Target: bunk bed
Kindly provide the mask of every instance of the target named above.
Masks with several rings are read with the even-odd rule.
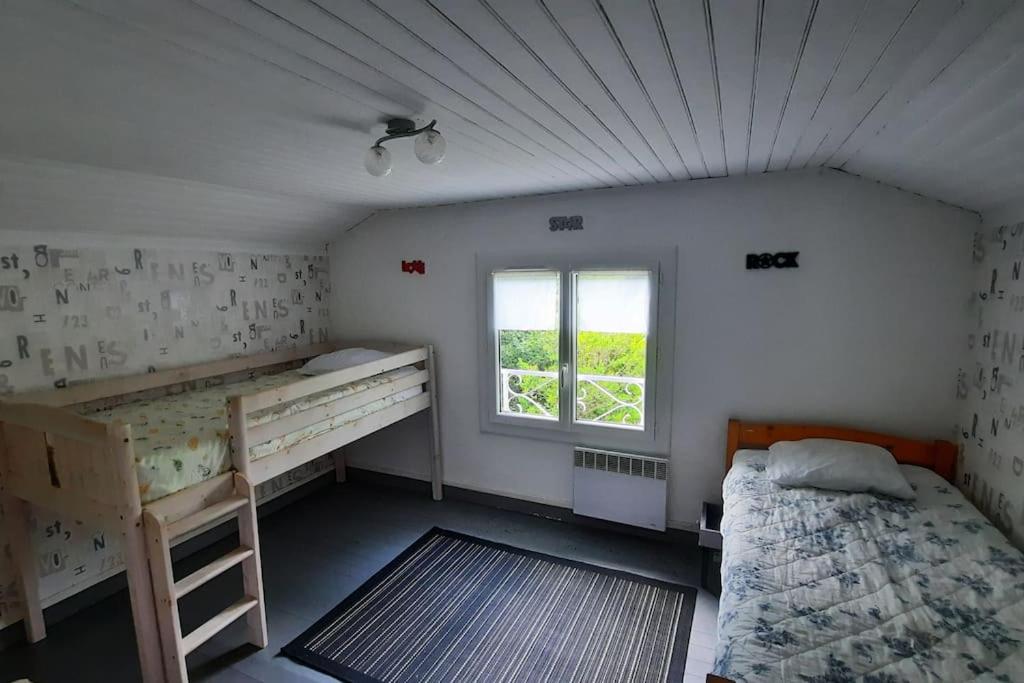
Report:
[[[722,582],[716,659],[710,681],[804,681],[1017,680],[1024,667],[1024,647],[1019,636],[1024,630],[1024,556],[953,486],[957,449],[951,442],[909,439],[858,430],[810,425],[770,424],[731,421],[729,425],[724,492]],[[882,495],[778,486],[767,477],[767,448],[778,441],[833,439],[878,445],[891,452],[917,496],[912,501]]]
[[[260,648],[267,644],[254,487],[326,454],[334,453],[340,481],[344,476],[342,446],[431,407],[430,462],[433,498],[442,496],[441,459],[433,347],[374,343],[361,344],[385,352],[372,361],[308,377],[299,371],[302,361],[341,348],[332,344],[255,355],[17,396],[0,403],[0,491],[13,558],[24,598],[26,632],[31,643],[45,637],[37,565],[29,531],[29,505],[37,505],[121,534],[143,681],[187,681],[185,656],[238,618],[246,618],[249,641]],[[175,579],[169,550],[176,541],[235,515],[238,519],[240,547],[187,577]],[[244,596],[192,633],[181,634],[177,601],[215,576],[241,564]]]

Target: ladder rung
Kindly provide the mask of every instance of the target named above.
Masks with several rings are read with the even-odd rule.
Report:
[[[176,600],[181,598],[202,585],[254,555],[253,549],[246,546],[241,546],[183,578],[174,585]]]
[[[249,503],[248,498],[238,495],[234,495],[172,523],[167,526],[168,539],[172,540],[228,515]]]
[[[247,596],[230,606],[190,633],[182,639],[182,645],[183,655],[187,655],[239,618],[258,605],[258,600],[253,597]]]

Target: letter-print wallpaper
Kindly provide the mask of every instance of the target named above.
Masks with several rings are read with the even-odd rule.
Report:
[[[328,333],[328,263],[326,255],[272,255],[135,248],[77,248],[43,245],[0,245],[0,399],[22,391],[64,386],[78,381],[137,373],[326,341]],[[37,508],[33,521],[44,599],[53,602],[120,571],[123,566],[117,537]],[[0,524],[0,628],[20,619],[21,606],[5,534]],[[262,497],[277,494],[333,467],[324,457],[261,486]]]
[[[1021,274],[1024,261],[1024,223],[981,230],[974,235],[973,256],[977,274],[970,302],[971,323],[967,338],[968,359],[959,372],[956,395],[961,402],[960,423],[957,427],[960,449],[958,468],[959,485],[977,507],[991,519],[1019,547],[1024,545],[1024,392],[1024,281]]]

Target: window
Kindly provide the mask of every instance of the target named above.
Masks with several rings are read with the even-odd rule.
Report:
[[[651,301],[651,279],[656,275],[647,270],[589,271],[573,272],[575,315],[573,330],[575,342],[573,371],[574,383],[574,420],[582,423],[643,429],[646,409],[644,405]]]
[[[497,408],[498,414],[543,420],[559,421],[560,361],[560,272],[547,270],[499,271],[493,274],[494,319],[496,332],[498,384]]]
[[[658,343],[670,349],[658,335],[660,319],[671,315],[672,301],[658,303],[664,273],[660,258],[584,259],[534,265],[525,259],[480,258],[479,269],[484,297],[481,354],[481,425],[487,431],[615,445],[654,440],[659,402],[655,384],[672,363],[658,363]],[[670,265],[674,283],[674,257]]]

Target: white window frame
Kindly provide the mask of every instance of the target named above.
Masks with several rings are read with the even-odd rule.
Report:
[[[667,453],[670,445],[675,320],[676,248],[660,250],[620,250],[539,256],[501,253],[482,253],[477,255],[479,318],[479,385],[480,425],[483,432],[604,447],[635,448]],[[589,424],[575,421],[576,381],[575,287],[573,271],[646,270],[652,273],[645,387],[643,428]],[[567,363],[569,390],[559,388],[559,418],[555,420],[498,413],[499,376],[497,339],[493,306],[493,272],[516,270],[547,270],[560,272],[560,316],[559,383]]]

